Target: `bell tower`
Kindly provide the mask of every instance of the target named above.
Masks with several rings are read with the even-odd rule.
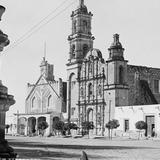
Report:
[[[90,11],[89,13],[88,10],[86,6],[84,4],[84,0],[79,0],[79,4],[77,9],[76,10],[72,12],[71,16],[72,24],[72,31],[71,35],[68,36],[68,40],[70,45],[69,58],[69,63],[67,64],[71,64],[77,62],[81,62],[81,61],[89,50],[93,48],[93,43],[94,37],[92,36],[91,29],[91,20],[93,15]]]
[[[114,34],[113,37],[113,42],[109,48],[108,50],[109,52],[109,57],[107,61],[106,60],[107,70],[107,83],[106,87],[107,93],[106,97],[108,97],[108,100],[112,101],[112,105],[115,106],[123,106],[128,105],[128,96],[127,71],[127,65],[128,61],[124,59],[124,54],[123,56],[124,50],[124,49],[122,46],[122,45],[119,40],[119,36],[118,34]],[[109,105],[109,102],[108,103]]]
[[[67,105],[68,121],[72,121],[72,119],[78,119],[78,111],[79,113],[78,106],[78,98],[79,94],[78,90],[79,88],[78,77],[82,61],[90,49],[93,49],[93,43],[94,37],[92,36],[91,29],[91,25],[92,13],[87,11],[89,10],[87,8],[84,4],[84,0],[79,0],[79,4],[76,10],[72,12],[71,16],[72,24],[72,31],[68,38],[70,50],[69,53],[69,57],[67,65]]]

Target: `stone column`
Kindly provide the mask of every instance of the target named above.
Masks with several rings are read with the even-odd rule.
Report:
[[[48,127],[45,132],[45,136],[49,136],[50,134],[50,126],[51,128],[50,121],[50,115],[47,115],[46,118],[46,122],[48,123]]]
[[[26,120],[25,130],[25,134],[27,137],[28,133],[28,117]]]
[[[38,122],[39,116],[37,119],[35,116],[36,120],[36,126],[35,124],[36,136],[40,135],[39,134],[38,126]]]
[[[13,149],[10,147],[5,139],[5,119],[6,111],[8,111],[10,106],[14,104],[15,102],[14,97],[12,95],[8,95],[8,91],[7,87],[3,86],[1,80],[0,83],[0,158],[4,158],[8,159],[10,158],[14,159],[16,156]],[[0,30],[0,53],[3,49],[3,48],[9,44],[8,36],[5,34]],[[2,15],[4,13],[5,9],[3,6],[0,6],[0,20]]]
[[[14,104],[15,103],[15,99],[14,101],[13,96],[7,94],[7,89],[4,85],[3,87],[1,80],[0,83],[0,157],[3,158],[9,158],[13,157],[12,158],[16,157],[16,155],[11,147],[10,147],[5,139],[5,119],[6,111],[8,111],[10,106]]]

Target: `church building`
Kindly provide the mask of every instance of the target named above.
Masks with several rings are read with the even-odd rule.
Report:
[[[72,31],[68,38],[69,44],[70,46],[69,57],[67,65],[67,106],[68,120],[77,124],[81,128],[82,122],[87,121],[92,121],[95,127],[92,134],[99,135],[104,135],[105,129],[105,125],[109,120],[116,119],[115,115],[119,115],[118,108],[123,106],[123,110],[128,106],[147,105],[160,104],[160,69],[147,67],[143,66],[139,66],[129,65],[127,60],[125,58],[124,52],[125,50],[120,42],[118,34],[114,34],[113,41],[111,45],[108,49],[108,59],[105,60],[100,50],[93,47],[94,37],[91,31],[91,22],[93,14],[90,12],[88,10],[84,3],[84,0],[80,0],[78,8],[72,12],[71,16],[72,24]],[[155,126],[152,116],[147,122],[150,127],[149,134],[151,133]],[[146,115],[142,114],[140,119],[146,121],[147,112]],[[125,119],[119,124],[124,127]],[[123,113],[119,118],[123,119]],[[129,120],[125,125],[129,125]]]
[[[47,122],[49,127],[46,130],[46,131],[45,135],[49,135],[53,130],[53,123],[58,120],[64,120],[63,113],[66,112],[66,82],[63,82],[61,78],[58,79],[60,80],[55,80],[54,73],[54,66],[48,63],[44,57],[40,65],[40,73],[41,73],[39,78],[35,84],[29,84],[29,82],[27,86],[28,90],[28,94],[26,98],[25,111],[25,113],[17,113],[17,122],[18,126],[17,131],[19,134],[30,135],[38,135],[38,125],[41,121],[45,121]]]
[[[62,81],[62,79],[56,80],[55,81],[53,65],[49,64],[44,57],[40,66],[41,73],[39,79],[35,84],[28,84],[28,94],[26,99],[25,114],[17,114],[18,132],[26,135],[33,134],[38,134],[38,128],[37,130],[38,123],[45,120],[49,125],[46,131],[46,135],[49,135],[53,129],[52,127],[54,122],[58,120],[66,121],[76,123],[79,128],[77,134],[81,134],[82,122],[88,121],[93,122],[94,128],[92,134],[98,136],[104,136],[108,130],[105,127],[106,123],[112,119],[116,119],[120,122],[120,126],[117,130],[117,134],[127,134],[132,132],[136,132],[135,124],[138,120],[142,120],[147,123],[146,136],[151,136],[154,130],[159,136],[160,134],[160,69],[143,66],[137,66],[128,64],[128,60],[125,59],[125,50],[120,41],[120,38],[118,34],[114,34],[112,42],[108,49],[108,58],[104,59],[101,50],[93,48],[94,38],[91,30],[92,26],[91,23],[93,15],[88,9],[83,0],[79,0],[78,8],[72,12],[71,17],[72,28],[71,33],[68,37],[69,47],[68,61],[66,65],[67,71],[67,82]],[[63,118],[66,111],[67,118]]]

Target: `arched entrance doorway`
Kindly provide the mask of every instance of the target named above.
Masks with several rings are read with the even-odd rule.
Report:
[[[18,129],[18,133],[21,135],[25,135],[26,123],[27,119],[24,117],[22,117],[19,119],[19,123],[17,124],[19,124]]]
[[[46,117],[43,117],[44,116],[40,117],[37,119],[37,133],[38,133],[38,135],[42,135],[43,136],[44,135],[44,132],[42,131],[43,129],[41,127],[42,127],[42,123],[41,122],[46,122]],[[41,124],[41,125],[40,124]],[[40,128],[39,128],[40,127]],[[41,128],[41,129],[40,128]]]
[[[55,129],[55,126],[58,121],[60,121],[60,118],[58,117],[53,117],[53,125],[52,126],[53,130],[53,134],[56,135],[57,133]]]
[[[35,134],[36,132],[36,118],[35,117],[32,117],[28,118],[28,134],[31,135]]]

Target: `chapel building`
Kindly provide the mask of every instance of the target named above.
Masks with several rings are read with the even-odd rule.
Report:
[[[38,135],[38,125],[41,121],[45,121],[48,123],[48,127],[45,134],[46,136],[50,135],[53,131],[53,123],[59,120],[64,120],[64,116],[63,115],[66,111],[66,82],[63,82],[61,78],[58,79],[60,80],[55,80],[54,73],[54,67],[53,65],[48,63],[44,57],[40,65],[40,76],[36,83],[32,84],[28,83],[27,86],[28,93],[25,102],[26,102],[25,107],[25,113],[17,113],[17,126],[19,126],[16,131],[20,134],[29,135]]]

